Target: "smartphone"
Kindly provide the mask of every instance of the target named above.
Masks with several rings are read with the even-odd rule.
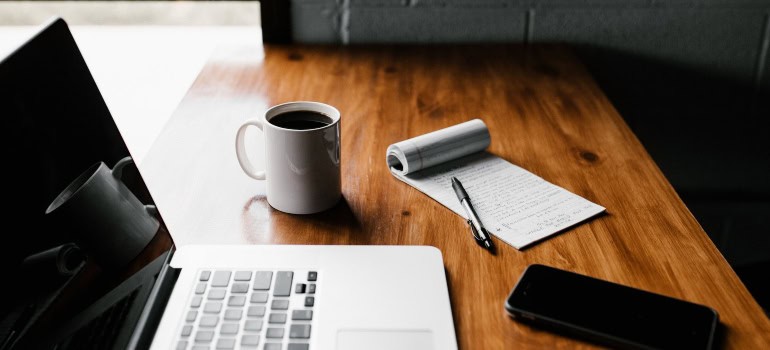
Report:
[[[712,349],[718,322],[718,315],[716,311],[708,307],[542,265],[529,265],[505,302],[505,309],[514,319],[545,327],[557,332],[614,347],[636,349]]]

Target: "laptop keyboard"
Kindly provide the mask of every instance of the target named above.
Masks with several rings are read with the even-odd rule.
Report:
[[[177,344],[176,350],[230,349],[291,350],[309,350],[309,344],[318,275],[317,271],[291,271],[201,270],[198,274],[198,281],[190,298]]]

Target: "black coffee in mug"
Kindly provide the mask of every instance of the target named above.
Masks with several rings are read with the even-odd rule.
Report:
[[[313,111],[292,111],[290,112],[283,113],[269,119],[269,123],[281,128],[296,130],[306,130],[320,128],[330,125],[332,123],[332,119],[324,114]]]

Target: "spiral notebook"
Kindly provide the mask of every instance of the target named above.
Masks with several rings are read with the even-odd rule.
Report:
[[[602,212],[605,208],[549,182],[526,170],[485,151],[491,140],[488,129],[483,121],[476,119],[390,145],[387,150],[386,161],[391,172],[395,177],[419,190],[467,220],[467,215],[461,206],[451,186],[451,178],[456,177],[462,182],[474,206],[487,230],[499,239],[519,249],[541,240],[586,220]]]

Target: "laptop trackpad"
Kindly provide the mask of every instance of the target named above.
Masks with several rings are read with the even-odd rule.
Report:
[[[433,333],[429,330],[363,330],[342,330],[338,332],[337,350],[358,350],[362,349],[373,350],[390,350],[394,349],[407,350],[429,350],[433,349]]]

